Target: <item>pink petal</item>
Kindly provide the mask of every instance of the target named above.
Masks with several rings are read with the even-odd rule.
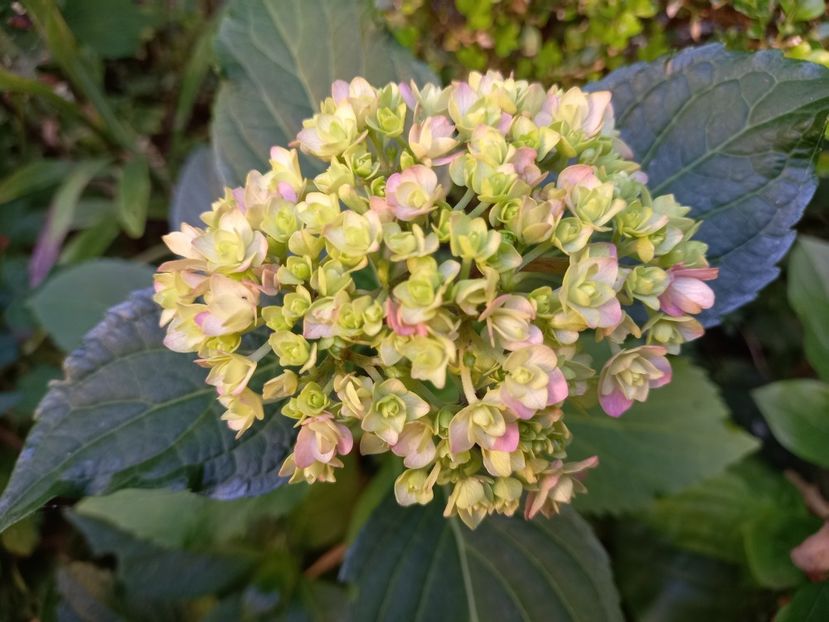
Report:
[[[471,449],[474,444],[468,434],[466,421],[456,416],[450,421],[449,431],[450,451],[454,454],[462,453]]]
[[[295,203],[297,202],[297,197],[296,193],[292,187],[288,183],[283,181],[277,184],[277,188],[280,195],[285,199]]]
[[[348,98],[349,94],[349,83],[343,80],[336,80],[332,85],[331,89],[332,97],[336,103],[340,103]]]
[[[672,376],[672,369],[668,360],[663,356],[657,356],[649,359],[651,363],[661,371],[663,372],[663,376],[659,379],[653,380],[649,383],[651,388],[658,388],[671,382]]]
[[[344,424],[336,424],[339,434],[339,439],[337,445],[337,453],[340,455],[346,455],[353,449],[353,437],[350,430]]]
[[[398,85],[400,92],[401,96],[411,110],[415,109],[417,102],[413,92],[409,84],[402,82]]]
[[[705,281],[716,279],[718,276],[719,269],[714,267],[696,268],[688,268],[676,267],[670,269],[671,274],[676,277],[685,277],[697,279]]]
[[[633,401],[625,397],[620,389],[616,389],[608,395],[600,394],[599,399],[600,405],[605,412],[612,417],[619,417],[632,406]]]
[[[502,392],[502,401],[519,419],[526,420],[532,418],[536,411],[526,406],[507,392]]]
[[[294,460],[298,468],[306,468],[311,466],[316,460],[316,445],[313,432],[304,427],[299,432],[294,450]]]
[[[500,437],[495,440],[491,449],[499,451],[512,452],[517,449],[519,441],[519,431],[517,423],[513,422],[511,423],[507,423],[505,433]]]
[[[549,406],[561,402],[566,399],[569,393],[569,389],[564,375],[562,371],[558,369],[556,369],[551,372],[549,376],[547,405]]]
[[[599,313],[599,321],[596,327],[607,328],[616,327],[622,320],[623,316],[620,304],[617,298],[613,298],[596,309]]]
[[[245,189],[242,187],[237,187],[232,189],[232,194],[234,198],[236,204],[239,209],[244,213],[246,210],[245,193]]]

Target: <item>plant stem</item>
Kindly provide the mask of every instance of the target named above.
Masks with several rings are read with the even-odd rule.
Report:
[[[308,578],[312,579],[316,579],[337,567],[341,564],[345,556],[347,548],[345,544],[342,543],[335,546],[326,552],[304,571],[304,575]]]
[[[463,211],[475,195],[474,191],[469,188],[463,196],[454,207],[452,211]]]
[[[467,214],[472,218],[482,215],[490,207],[490,203],[482,202],[477,206],[471,211]]]
[[[273,350],[272,349],[269,342],[265,342],[264,344],[260,346],[257,350],[247,356],[251,361],[257,363],[269,353]]]
[[[470,369],[461,363],[460,369],[461,371],[461,377],[464,394],[469,405],[473,404],[479,401],[475,391],[474,384],[473,386]]]
[[[468,258],[464,258],[462,261],[462,265],[459,280],[464,280],[468,279],[471,271],[472,260]]]
[[[553,243],[549,241],[538,245],[524,255],[521,265],[519,266],[519,270],[537,258],[543,255],[543,254],[554,247]]]

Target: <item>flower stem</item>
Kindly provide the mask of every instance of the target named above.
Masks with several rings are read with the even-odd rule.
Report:
[[[266,342],[252,353],[247,356],[252,362],[257,363],[269,353],[273,350],[268,342]]]
[[[479,400],[476,394],[469,368],[462,364],[460,367],[462,384],[465,397],[470,405],[478,402]]]
[[[454,206],[453,211],[463,211],[475,195],[474,191],[472,189],[468,189],[466,192],[456,205]]]
[[[519,269],[523,268],[534,260],[541,256],[546,252],[554,247],[552,242],[548,241],[540,244],[525,254]]]
[[[471,271],[472,260],[468,258],[464,258],[462,262],[461,272],[460,273],[459,280],[464,280],[468,279]]]
[[[471,211],[467,214],[472,218],[482,215],[490,206],[490,204],[486,202],[482,202],[477,206]]]

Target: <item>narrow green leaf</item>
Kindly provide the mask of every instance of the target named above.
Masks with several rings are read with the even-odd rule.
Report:
[[[127,235],[137,239],[143,235],[146,223],[149,197],[151,188],[149,165],[145,156],[136,156],[126,163],[121,172],[119,180],[116,201],[118,217]]]
[[[770,427],[775,438],[786,448],[800,458],[829,469],[829,385],[809,379],[783,381],[764,386],[753,391],[752,395]]]
[[[25,164],[0,181],[0,205],[30,194],[53,187],[64,179],[73,166],[71,162],[63,160],[35,160]]]
[[[87,98],[100,116],[110,136],[117,144],[130,150],[135,149],[135,141],[132,133],[119,119],[102,89],[79,52],[77,42],[72,32],[67,25],[57,5],[54,0],[23,0],[24,6],[46,42],[53,59],[63,70],[75,88]]]
[[[160,312],[149,291],[141,291],[108,312],[106,318],[85,337],[82,347],[68,356],[64,364],[66,379],[52,384],[40,407],[9,483],[0,498],[0,532],[56,496],[77,497],[112,492],[124,488],[185,487],[217,498],[230,499],[266,493],[283,483],[277,472],[293,441],[291,422],[268,407],[265,421],[256,424],[239,441],[219,418],[222,410],[211,387],[204,384],[205,371],[192,363],[193,357],[171,352],[162,345],[164,330],[158,326]],[[256,389],[276,372],[276,363],[264,361],[252,381]]]
[[[91,227],[76,233],[64,246],[58,261],[59,266],[75,264],[102,256],[116,239],[120,233],[120,228],[114,220],[106,219]]]
[[[675,359],[673,381],[668,385],[651,392],[646,403],[638,403],[619,419],[609,417],[597,408],[586,414],[569,412],[565,420],[573,435],[574,440],[568,452],[576,460],[597,454],[601,463],[584,479],[590,493],[576,498],[576,507],[583,511],[599,513],[617,513],[642,509],[648,506],[657,496],[676,492],[716,474],[757,448],[758,442],[729,422],[728,412],[716,389],[702,370],[680,359]]]
[[[30,282],[33,287],[41,283],[56,262],[63,242],[71,226],[80,196],[88,183],[108,165],[108,160],[89,160],[76,163],[54,196],[50,205],[46,224],[40,233],[29,263],[29,272]]]
[[[153,267],[118,259],[98,259],[74,266],[60,272],[51,278],[35,293],[30,302],[35,317],[59,347],[68,352],[79,346],[84,335],[104,318],[107,309],[125,299],[134,290],[149,287],[152,283]]]
[[[825,581],[821,583],[808,585],[801,588],[796,592],[791,602],[782,609],[775,618],[775,622],[825,622],[829,617],[829,582]]]
[[[50,86],[38,80],[19,76],[0,67],[0,90],[13,93],[18,93],[35,96],[46,102],[59,113],[70,119],[78,120],[88,125],[95,131],[99,133],[103,130],[95,123],[74,103],[57,94]]]
[[[395,620],[441,622],[468,620],[475,622],[518,620],[529,622],[537,620],[611,622],[623,619],[607,556],[587,523],[568,507],[556,518],[525,521],[518,518],[489,517],[473,532],[454,519],[444,519],[438,501],[422,507],[401,508],[390,498],[376,510],[349,553],[341,576],[355,587],[354,620]]]
[[[330,95],[331,84],[338,79],[348,80],[359,75],[377,84],[414,78],[420,81],[438,81],[433,74],[373,23],[364,3],[333,0],[240,0],[229,4],[217,37],[218,62],[228,78],[221,87],[216,101],[211,135],[220,173],[227,186],[240,185],[250,169],[261,169],[267,162],[269,149],[276,144],[285,146],[295,138],[303,119],[312,116],[323,99]],[[320,164],[306,160],[307,174]]]
[[[216,34],[217,22],[214,18],[205,24],[193,47],[188,60],[182,71],[179,90],[173,120],[173,130],[176,135],[180,135],[185,129],[190,119],[195,102],[205,78],[215,60],[213,49]]]
[[[822,379],[829,381],[829,306],[829,243],[809,236],[801,235],[792,253],[789,264],[788,285],[788,297],[804,328],[804,347],[809,361]]]

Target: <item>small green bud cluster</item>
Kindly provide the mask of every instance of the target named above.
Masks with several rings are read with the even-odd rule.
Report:
[[[614,131],[610,93],[548,88],[489,72],[449,86],[393,84],[377,89],[361,78],[335,83],[317,115],[305,121],[293,146],[327,166],[314,178],[303,177],[297,149],[273,148],[268,172],[250,172],[243,187],[230,189],[202,217],[204,227],[184,226],[164,239],[179,258],[161,265],[154,283],[170,350],[197,353],[226,411],[222,418],[240,435],[265,416],[263,403],[282,401],[281,414],[296,420],[297,441],[280,472],[292,481],[331,481],[356,442],[362,455],[392,452],[405,467],[394,488],[400,504],[430,503],[436,485],[450,488],[446,512],[474,527],[489,513],[514,514],[525,494],[525,515],[551,514],[583,487],[579,477],[598,461],[567,462],[568,431],[564,415],[569,399],[595,397],[609,415],[617,416],[672,377],[666,355],[703,332],[693,315],[713,304],[713,291],[703,282],[717,275],[705,262],[706,245],[691,238],[699,225],[672,196],[650,197],[644,176]],[[582,347],[586,339],[608,340],[614,353],[598,375]],[[266,356],[279,368],[257,391],[249,383]],[[264,334],[258,350],[242,344],[246,344]]]

